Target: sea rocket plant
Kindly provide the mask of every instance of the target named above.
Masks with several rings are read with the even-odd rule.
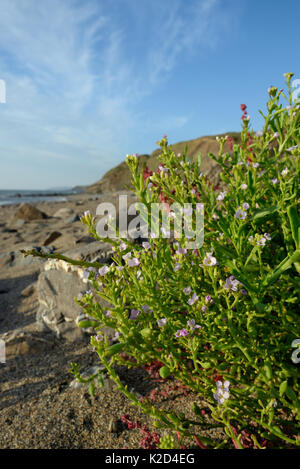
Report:
[[[299,197],[299,174],[300,110],[297,103],[292,104],[291,73],[286,78],[288,93],[270,86],[266,112],[260,112],[264,120],[263,130],[257,135],[251,128],[246,105],[242,105],[242,129],[239,143],[230,142],[229,152],[223,151],[229,136],[219,137],[220,151],[218,155],[208,154],[221,167],[220,186],[217,191],[200,170],[201,158],[187,159],[187,150],[178,157],[170,148],[166,135],[160,140],[160,171],[151,173],[145,168],[139,168],[139,158],[128,155],[127,161],[132,177],[133,191],[147,208],[163,199],[165,203],[194,204],[201,201],[205,222],[204,245],[198,249],[188,249],[185,232],[176,240],[177,246],[164,236],[151,236],[141,244],[125,239],[111,241],[116,248],[110,268],[72,260],[57,254],[51,256],[90,268],[87,272],[93,295],[85,294],[76,300],[93,320],[78,322],[83,327],[93,327],[95,331],[91,338],[91,348],[95,350],[110,376],[131,401],[153,417],[156,426],[194,439],[200,447],[218,448],[221,444],[207,435],[207,430],[220,426],[228,436],[221,445],[243,448],[244,441],[259,448],[261,440],[277,447],[299,447],[300,393],[299,369],[291,360],[291,343],[300,338],[299,303],[300,244]],[[191,420],[179,412],[164,412],[145,399],[141,400],[124,386],[115,369],[115,364],[137,367],[145,367],[158,362],[161,379],[179,382],[195,394],[194,416]],[[101,329],[107,325],[119,333],[118,342],[111,345]],[[81,218],[95,237],[99,240],[91,213],[85,213]],[[211,413],[211,423],[204,419],[197,402],[199,396]],[[96,300],[100,296],[111,304],[109,317]],[[177,230],[176,217],[170,217],[170,232]],[[286,109],[281,102],[285,98],[292,109]],[[78,366],[73,364],[73,373],[79,378]],[[43,256],[32,251],[26,254]]]

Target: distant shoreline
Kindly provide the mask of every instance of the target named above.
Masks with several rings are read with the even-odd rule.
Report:
[[[0,206],[9,205],[17,205],[23,203],[52,202],[62,202],[67,201],[69,196],[82,194],[82,192],[72,188],[73,189],[60,190],[62,191],[56,190],[0,190]]]

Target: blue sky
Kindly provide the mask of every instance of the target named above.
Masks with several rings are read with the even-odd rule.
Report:
[[[170,143],[241,129],[240,104],[246,103],[253,128],[258,131],[263,125],[257,109],[265,109],[269,85],[284,87],[283,72],[294,72],[296,78],[300,78],[300,44],[299,33],[300,1],[294,0],[131,0],[0,0],[0,79],[6,83],[6,102],[0,104],[0,189],[42,189],[53,187],[91,184],[131,153],[151,153],[156,147],[156,141],[166,133]]]

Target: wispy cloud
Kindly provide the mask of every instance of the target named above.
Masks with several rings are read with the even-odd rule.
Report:
[[[79,163],[85,154],[85,164],[94,168],[89,180],[81,183],[91,182],[123,158],[126,145],[132,144],[133,135],[141,129],[145,118],[142,111],[143,99],[150,96],[185,57],[196,55],[202,47],[211,48],[215,46],[220,21],[224,22],[224,12],[220,13],[220,2],[216,0],[194,0],[190,2],[175,0],[129,1],[126,9],[122,1],[114,0],[112,8],[105,2],[96,1],[56,0],[37,2],[33,0],[2,0],[0,20],[0,78],[5,79],[7,87],[7,103],[0,108],[0,120],[1,158],[8,158],[12,154],[28,162],[27,184],[35,184],[29,176],[30,168],[39,153],[46,169],[50,161]],[[170,116],[166,114],[157,116],[155,127],[167,121],[169,126],[175,128],[186,125],[188,118],[180,113]],[[79,184],[80,171],[70,179]],[[98,175],[94,174],[95,161],[100,169]]]

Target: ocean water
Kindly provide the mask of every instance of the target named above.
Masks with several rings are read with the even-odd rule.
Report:
[[[64,190],[0,190],[0,206],[3,205],[29,203],[46,201],[53,202],[58,202],[67,200],[66,196],[77,193],[77,191],[73,189],[66,189]]]

